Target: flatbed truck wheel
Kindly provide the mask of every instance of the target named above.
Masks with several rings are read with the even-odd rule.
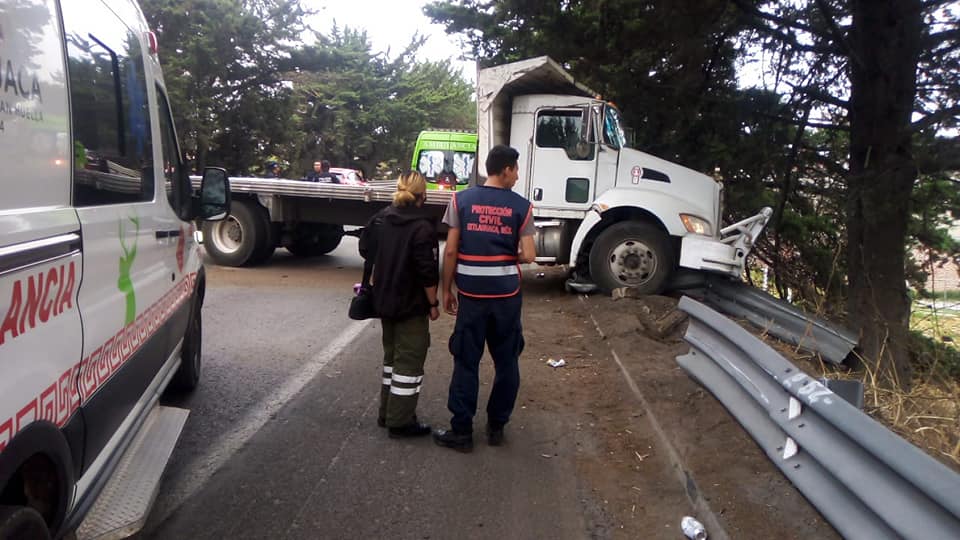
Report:
[[[338,247],[344,234],[343,227],[339,225],[317,224],[301,225],[302,230],[298,231],[292,243],[286,248],[293,254],[300,257],[313,257],[327,254]]]
[[[219,265],[236,267],[259,263],[258,255],[262,256],[265,248],[264,244],[269,240],[268,223],[259,206],[252,202],[243,200],[234,200],[231,206],[231,213],[222,221],[204,222],[203,227],[205,249],[210,256]]]

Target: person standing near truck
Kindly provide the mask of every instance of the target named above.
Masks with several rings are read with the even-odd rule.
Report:
[[[518,151],[510,147],[499,144],[491,149],[485,163],[488,176],[486,183],[458,193],[452,198],[443,220],[449,227],[444,255],[443,290],[445,312],[456,316],[455,328],[448,345],[454,358],[454,369],[449,389],[448,408],[452,414],[451,429],[434,431],[434,440],[439,445],[463,452],[472,451],[473,418],[476,412],[479,388],[479,364],[486,344],[494,361],[496,373],[487,406],[487,439],[491,446],[503,445],[505,424],[509,421],[516,400],[520,379],[518,360],[524,346],[521,321],[521,278],[519,264],[533,262],[535,258],[533,207],[529,201],[512,190],[518,178]],[[454,281],[458,292],[456,296],[453,292]]]
[[[378,425],[388,428],[391,439],[430,435],[431,427],[418,421],[416,409],[424,372],[423,368],[430,342],[429,321],[439,318],[438,284],[439,280],[437,235],[433,220],[422,208],[426,193],[426,181],[418,172],[407,172],[399,178],[392,205],[377,213],[366,226],[360,238],[360,255],[373,262],[373,304],[382,324],[382,342],[384,351],[383,372]]]

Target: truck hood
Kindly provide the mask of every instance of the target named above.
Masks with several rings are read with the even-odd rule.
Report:
[[[717,231],[719,223],[719,199],[722,186],[712,178],[704,174],[635,149],[623,148],[620,153],[618,162],[616,188],[656,191],[675,198],[679,212],[692,214],[708,220]]]

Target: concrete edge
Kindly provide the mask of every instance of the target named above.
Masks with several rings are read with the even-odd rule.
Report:
[[[639,402],[651,428],[656,436],[657,442],[661,450],[665,452],[672,466],[674,475],[682,487],[698,518],[704,525],[710,538],[714,540],[730,540],[729,536],[721,525],[719,517],[710,507],[708,503],[701,493],[691,473],[659,422],[643,393],[621,360],[615,349],[606,337],[596,318],[590,312],[589,317],[600,337],[605,341],[612,356],[631,391]],[[582,294],[579,299],[584,306],[588,305]]]

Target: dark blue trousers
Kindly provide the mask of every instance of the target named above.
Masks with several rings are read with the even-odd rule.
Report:
[[[448,408],[452,414],[451,426],[454,431],[460,433],[472,432],[473,417],[476,413],[479,388],[479,365],[486,344],[493,360],[496,373],[487,405],[487,422],[495,427],[501,427],[509,421],[516,399],[520,381],[518,358],[524,347],[521,320],[522,299],[520,294],[508,298],[478,299],[465,296],[461,294],[455,329],[449,343],[450,351],[454,358],[454,369],[449,391]]]

